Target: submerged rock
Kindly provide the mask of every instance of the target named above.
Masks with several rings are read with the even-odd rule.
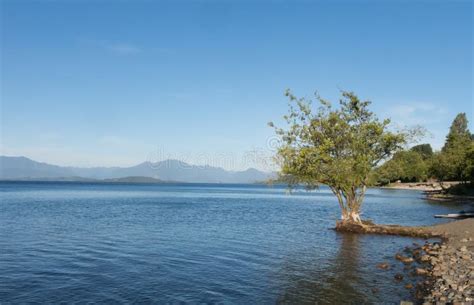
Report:
[[[409,264],[413,262],[414,260],[413,258],[404,256],[400,254],[396,254],[395,258],[400,261],[406,264]]]

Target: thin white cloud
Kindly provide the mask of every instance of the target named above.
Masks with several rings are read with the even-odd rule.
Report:
[[[384,117],[389,117],[392,121],[393,126],[397,128],[401,128],[417,126],[423,126],[426,130],[426,135],[421,139],[418,140],[421,142],[430,142],[434,149],[439,149],[443,144],[446,133],[446,129],[449,125],[451,119],[449,113],[445,108],[435,104],[436,103],[422,102],[407,102],[405,103],[393,103],[393,106],[387,108],[383,113]]]
[[[407,126],[429,124],[439,122],[444,120],[444,116],[446,113],[445,109],[436,105],[432,103],[422,102],[412,102],[410,103],[399,103],[387,109],[385,115],[391,118],[394,123],[401,126]]]

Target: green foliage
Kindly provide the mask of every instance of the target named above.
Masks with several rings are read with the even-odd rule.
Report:
[[[375,170],[377,180],[377,184],[385,185],[399,180],[402,182],[412,182],[427,181],[429,165],[425,160],[422,154],[415,150],[397,152],[392,159],[386,162],[381,166]]]
[[[446,138],[445,144],[442,150],[444,151],[455,146],[460,144],[460,142],[467,142],[472,139],[471,134],[468,128],[468,121],[466,113],[459,113],[455,118],[452,123],[450,130]]]
[[[388,161],[374,171],[372,175],[372,183],[379,185],[384,185],[399,180],[402,182],[417,182],[424,181],[429,178],[435,178],[439,181],[461,181],[465,182],[474,180],[474,141],[470,132],[467,127],[468,123],[465,113],[461,113],[456,116],[451,126],[449,133],[446,138],[446,143],[441,151],[434,154],[430,144],[423,144],[412,147],[409,151],[402,151],[394,155],[392,159]]]
[[[418,152],[425,161],[433,156],[433,150],[430,144],[420,144],[415,146],[410,149],[411,151]]]
[[[470,179],[471,184],[474,184],[474,138],[473,140],[472,138],[470,147],[467,149],[466,156],[466,166],[465,173],[468,177],[469,181]]]
[[[440,181],[444,181],[448,180],[455,181],[474,181],[474,141],[470,132],[467,127],[468,123],[467,118],[465,113],[461,113],[456,116],[447,135],[445,144],[440,152],[435,154],[432,160],[430,168],[430,173]]]
[[[381,161],[389,157],[395,152],[401,149],[406,142],[409,134],[405,132],[394,132],[387,130],[390,123],[388,119],[381,121],[369,110],[370,101],[361,101],[354,93],[343,91],[337,108],[332,106],[330,102],[316,95],[319,107],[314,109],[311,102],[303,98],[297,98],[288,90],[285,95],[289,98],[289,113],[284,117],[288,124],[288,129],[275,128],[277,134],[282,141],[278,151],[277,158],[281,166],[281,176],[290,184],[302,183],[309,187],[316,187],[321,183],[329,186],[338,199],[342,212],[342,218],[361,221],[358,217],[359,211],[372,170]],[[272,128],[274,123],[269,123]]]

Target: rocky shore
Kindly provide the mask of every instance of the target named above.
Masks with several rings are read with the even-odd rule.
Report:
[[[394,225],[377,225],[368,221],[360,223],[337,222],[335,230],[342,232],[361,234],[371,234],[394,235],[423,238],[432,241],[426,241],[424,245],[414,244],[395,255],[395,258],[405,265],[404,274],[396,274],[394,280],[412,292],[417,304],[433,304],[474,305],[474,217],[442,224],[426,227],[406,227]],[[377,265],[379,269],[387,270],[391,267],[386,261]],[[414,304],[409,301],[403,301],[399,304]],[[433,242],[433,238],[439,240]]]
[[[433,283],[430,293],[426,296],[424,301],[428,304],[437,303],[468,304],[474,304],[474,223],[474,219],[466,219],[432,227],[433,234],[443,235],[444,241],[440,246],[430,245],[427,252],[429,256],[430,268],[430,276]]]
[[[412,247],[407,247],[404,252],[396,255],[396,258],[408,266],[404,267],[411,276],[421,277],[423,279],[414,285],[410,283],[405,286],[408,289],[413,289],[416,298],[420,304],[474,304],[474,219],[467,219],[425,228],[434,236],[441,236],[442,242],[427,242],[423,245],[415,245]],[[410,304],[410,302],[403,302],[400,304]],[[404,275],[396,275],[400,278]]]

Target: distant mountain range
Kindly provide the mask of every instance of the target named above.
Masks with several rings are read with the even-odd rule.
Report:
[[[35,161],[25,157],[0,156],[0,179],[5,180],[50,180],[71,181],[90,181],[101,180],[105,182],[125,182],[148,183],[156,183],[172,181],[177,182],[216,183],[252,183],[264,181],[276,177],[275,173],[263,172],[253,168],[250,168],[244,171],[228,171],[218,167],[191,165],[181,161],[175,160],[167,160],[154,163],[148,162],[144,162],[132,167],[93,167],[89,168],[73,167],[63,167]]]

